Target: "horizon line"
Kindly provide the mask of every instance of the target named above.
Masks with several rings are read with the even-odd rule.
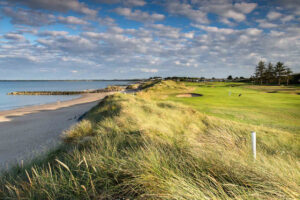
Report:
[[[0,81],[126,81],[141,80],[145,80],[146,78],[141,79],[135,78],[137,79],[0,79]]]

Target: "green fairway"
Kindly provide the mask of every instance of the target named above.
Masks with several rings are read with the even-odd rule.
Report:
[[[175,91],[165,91],[168,96],[168,100],[179,102],[192,106],[200,111],[210,115],[245,123],[256,125],[260,125],[268,127],[281,129],[296,133],[300,133],[300,95],[298,95],[300,87],[294,86],[289,87],[281,86],[254,86],[245,84],[229,83],[183,83],[188,89]],[[175,96],[181,93],[186,91],[184,90],[204,95],[200,97],[180,98]]]

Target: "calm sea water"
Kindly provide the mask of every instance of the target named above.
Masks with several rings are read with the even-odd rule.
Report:
[[[109,85],[121,85],[128,84],[130,81],[0,81],[0,110],[8,110],[22,107],[32,105],[37,105],[55,102],[58,101],[63,101],[68,100],[79,97],[79,95],[61,96],[63,95],[53,96],[49,95],[45,96],[44,95],[40,96],[19,96],[7,95],[7,93],[15,91],[75,91],[89,89],[98,89],[107,87]]]

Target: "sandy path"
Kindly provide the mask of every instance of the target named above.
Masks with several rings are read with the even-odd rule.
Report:
[[[93,107],[103,98],[112,93],[100,93],[98,94],[86,94],[79,98],[68,101],[37,106],[33,106],[7,111],[0,111],[0,169],[6,169],[13,163],[19,162],[24,159],[28,159],[37,155],[60,143],[60,136],[62,132],[77,122],[78,118]]]

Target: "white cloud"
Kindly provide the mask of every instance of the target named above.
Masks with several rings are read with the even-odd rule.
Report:
[[[236,25],[236,23],[232,22],[230,19],[226,18],[221,18],[220,21],[221,22],[227,25],[232,26]]]
[[[278,3],[283,7],[291,11],[296,15],[300,16],[300,1],[298,0],[277,0],[277,4]]]
[[[281,13],[273,11],[271,11],[267,14],[267,18],[270,20],[275,20],[281,17],[283,15]]]
[[[182,2],[178,0],[169,0],[166,4],[167,10],[172,14],[180,15],[185,16],[194,21],[200,23],[208,23],[207,14],[211,13],[215,14],[219,16],[221,22],[232,25],[234,24],[227,19],[232,19],[238,22],[244,21],[246,18],[246,14],[250,13],[257,7],[257,3],[248,3],[244,2],[238,3],[234,3],[229,0],[216,0],[212,1],[196,0],[192,0],[190,4],[186,1]]]
[[[178,28],[173,27],[169,26],[166,26],[162,24],[150,24],[152,25],[147,26],[153,29],[153,34],[160,37],[167,38],[179,38],[181,36],[180,31],[180,29]]]
[[[233,10],[229,10],[225,12],[222,14],[222,15],[227,18],[231,18],[239,22],[243,21],[247,18],[246,17],[244,14],[237,12]]]
[[[176,60],[174,62],[175,66],[182,67],[197,67],[199,66],[199,62],[196,59],[192,58],[184,58],[186,59]]]
[[[24,41],[26,40],[24,36],[19,34],[13,33],[8,33],[4,35],[4,38],[9,40]]]
[[[285,33],[284,32],[274,31],[273,30],[268,34],[272,37],[276,37],[283,36]]]
[[[59,11],[64,12],[72,10],[83,14],[90,15],[96,15],[97,13],[97,11],[89,8],[83,3],[81,3],[77,0],[10,0],[11,2],[15,2],[26,5],[31,8],[36,9],[41,9]]]
[[[172,1],[168,1],[166,5],[167,7],[168,12],[171,14],[183,16],[185,16],[194,21],[201,23],[208,23],[209,21],[206,15],[206,12],[200,10],[194,9],[191,5],[186,3],[182,3],[176,0]]]
[[[196,22],[203,23],[208,23],[207,14],[212,13],[218,15],[221,21],[227,24],[233,24],[227,19],[232,19],[238,22],[244,21],[246,18],[246,14],[250,13],[257,7],[257,3],[244,3],[246,2],[238,3],[234,3],[228,0],[217,0],[211,1],[195,0],[191,1],[191,4],[186,3],[182,3],[177,0],[170,1],[169,0],[167,4],[167,8],[172,13],[181,15],[187,17]]]
[[[114,4],[121,3],[127,6],[143,6],[147,4],[148,3],[144,0],[97,0],[97,2],[109,4]]]
[[[146,5],[146,1],[142,0],[125,0],[124,3],[125,5],[138,6],[142,6]]]
[[[140,68],[139,70],[146,73],[157,73],[158,71],[158,69],[154,69],[144,68]]]
[[[83,36],[91,38],[98,39],[103,35],[102,33],[90,32],[86,32],[82,33]]]
[[[236,30],[227,28],[220,28],[211,26],[207,26],[201,25],[193,24],[194,27],[204,30],[208,32],[220,33],[225,34],[231,34],[236,32]]]
[[[147,22],[151,22],[163,20],[165,19],[165,16],[162,14],[154,13],[150,14],[146,12],[144,12],[140,10],[133,10],[129,8],[124,8],[118,7],[120,8],[116,8],[115,11],[118,14],[124,16],[129,19],[137,21]]]
[[[64,16],[58,16],[57,19],[58,19],[60,23],[70,24],[81,25],[85,25],[89,24],[88,22],[82,19],[72,16],[62,17]]]
[[[117,26],[111,26],[113,27],[109,27],[109,31],[116,33],[120,33],[119,34],[124,32],[124,29],[121,28]]]
[[[37,11],[28,10],[20,8],[13,9],[8,7],[6,7],[2,10],[5,15],[11,18],[11,23],[13,24],[17,24],[33,26],[42,26],[49,25],[55,23],[55,17],[54,15],[41,12]]]
[[[258,24],[259,22],[259,27],[264,28],[274,28],[278,27],[278,25],[273,23],[268,22],[265,20],[257,20]]]
[[[97,49],[97,44],[94,43],[90,40],[89,39],[78,36],[69,35],[65,35],[57,38],[53,38],[49,39],[50,38],[42,39],[38,39],[37,41],[39,44],[48,48],[51,49],[66,51],[73,54],[82,53],[88,53],[88,51],[92,51],[96,49]]]
[[[280,19],[283,23],[288,22],[296,18],[292,15],[288,15],[286,16],[285,16]]]
[[[234,8],[235,8],[243,13],[247,14],[252,12],[257,6],[257,3],[247,3],[243,2],[241,3],[236,3],[234,4]]]
[[[44,37],[53,36],[55,37],[59,36],[63,36],[68,35],[68,32],[66,31],[44,31],[39,33],[38,34],[38,35]]]
[[[262,32],[262,30],[255,28],[248,28],[247,30],[246,28],[246,33],[253,36],[257,36],[261,34]]]
[[[183,36],[187,38],[192,39],[194,38],[195,34],[194,32],[186,32],[188,33],[183,33]]]

